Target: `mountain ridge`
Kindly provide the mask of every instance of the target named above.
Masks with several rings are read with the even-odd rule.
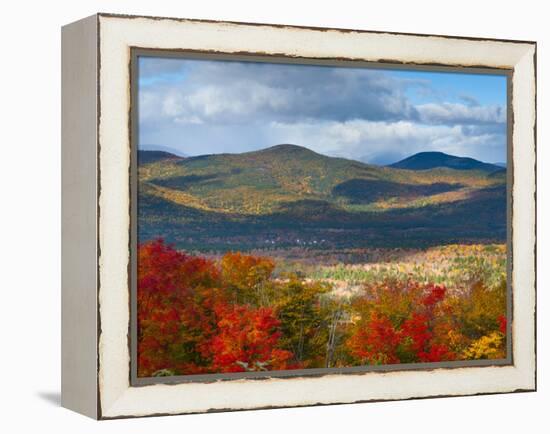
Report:
[[[492,172],[503,168],[497,165],[480,161],[470,157],[460,157],[436,151],[427,151],[414,154],[404,159],[387,166],[393,168],[409,170],[427,170],[439,167],[445,167],[457,170],[481,170],[487,172]]]
[[[143,165],[157,162],[163,160],[178,160],[186,158],[165,151],[155,150],[138,150],[137,158],[138,160],[138,165]]]
[[[140,151],[150,157],[140,168],[140,180],[142,185],[148,185],[153,191],[182,203],[191,203],[204,209],[215,210],[232,213],[263,214],[276,211],[283,203],[301,200],[323,200],[344,208],[379,209],[416,206],[418,199],[424,202],[457,200],[471,194],[472,190],[503,182],[501,177],[488,177],[489,171],[473,170],[458,170],[445,167],[438,167],[427,170],[406,170],[389,166],[379,166],[348,159],[323,155],[301,146],[289,144],[283,144],[244,153],[213,154],[182,158],[168,154],[153,154],[149,151]]]
[[[372,167],[385,167],[408,170],[426,170],[438,168],[448,168],[458,170],[480,170],[488,172],[496,171],[506,167],[505,163],[488,163],[469,157],[461,157],[437,151],[424,151],[416,153],[396,162],[389,164],[374,164],[358,159],[328,156],[312,150],[304,146],[288,143],[283,143],[260,149],[239,153],[228,153],[204,154],[193,156],[184,156],[177,153],[160,149],[140,149],[137,155],[143,155],[143,165],[163,158],[168,159],[203,159],[218,156],[290,156],[304,158],[313,157],[323,159],[335,159],[353,162],[359,164]]]

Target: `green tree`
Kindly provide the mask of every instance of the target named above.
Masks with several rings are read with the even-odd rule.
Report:
[[[289,278],[280,283],[277,288],[275,304],[276,311],[281,322],[281,329],[283,333],[282,343],[284,347],[293,353],[297,362],[306,367],[322,367],[325,362],[325,355],[328,336],[326,310],[322,308],[320,297],[331,289],[328,285],[320,282],[306,282],[300,279],[295,275],[290,275]]]

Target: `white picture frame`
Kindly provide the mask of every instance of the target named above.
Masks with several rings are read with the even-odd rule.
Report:
[[[536,185],[536,43],[527,41],[513,41],[255,24],[98,14],[63,27],[62,37],[62,144],[63,148],[62,333],[62,405],[92,418],[101,419],[359,402],[530,391],[536,390],[536,346],[535,335],[536,289],[535,269],[536,225],[535,199]],[[132,385],[130,371],[130,261],[130,160],[131,52],[132,48],[243,55],[290,57],[294,59],[352,60],[392,65],[495,68],[511,71],[512,151],[512,231],[513,259],[511,274],[513,293],[512,316],[512,361],[509,365],[363,372],[348,375],[335,373],[287,378],[239,379],[173,384]]]

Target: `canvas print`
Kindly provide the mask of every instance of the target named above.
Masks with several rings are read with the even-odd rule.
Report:
[[[342,66],[147,56],[140,56],[137,63],[136,148],[137,198],[136,305],[137,377],[154,377],[303,370],[505,360],[509,355],[509,309],[507,223],[507,76],[496,73]]]

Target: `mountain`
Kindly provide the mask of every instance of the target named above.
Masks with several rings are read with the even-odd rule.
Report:
[[[144,165],[163,160],[178,160],[184,158],[174,154],[163,151],[149,150],[138,150],[138,165]]]
[[[459,157],[439,152],[420,152],[398,162],[391,164],[390,167],[411,170],[426,170],[441,167],[445,167],[457,170],[479,170],[487,172],[493,172],[502,168],[500,166],[479,161],[472,158],[464,157]]]
[[[147,160],[141,160],[143,168],[139,179],[157,194],[204,209],[243,214],[263,214],[277,211],[283,204],[301,200],[322,200],[348,209],[368,206],[374,209],[386,209],[390,207],[414,207],[417,200],[445,200],[445,194],[453,193],[451,199],[468,194],[468,188],[492,185],[495,181],[487,178],[487,172],[467,170],[452,170],[444,167],[420,171],[400,170],[390,167],[371,165],[352,160],[326,156],[297,145],[284,144],[256,151],[237,154],[213,154],[182,159],[166,154],[147,155]]]
[[[490,176],[490,171],[441,167],[422,170],[405,170],[393,167],[371,165],[352,160],[325,156],[298,145],[284,144],[256,151],[237,154],[216,154],[182,158],[169,154],[141,154],[139,173],[139,238],[163,237],[182,248],[197,249],[247,249],[264,247],[267,240],[276,247],[288,247],[300,240],[325,241],[325,246],[342,247],[368,245],[413,245],[487,239],[503,239],[505,235],[506,191],[505,176]]]
[[[154,144],[143,144],[139,146],[139,149],[145,151],[161,151],[176,155],[177,156],[181,157],[185,157],[189,156],[187,155],[175,148],[169,146]]]

